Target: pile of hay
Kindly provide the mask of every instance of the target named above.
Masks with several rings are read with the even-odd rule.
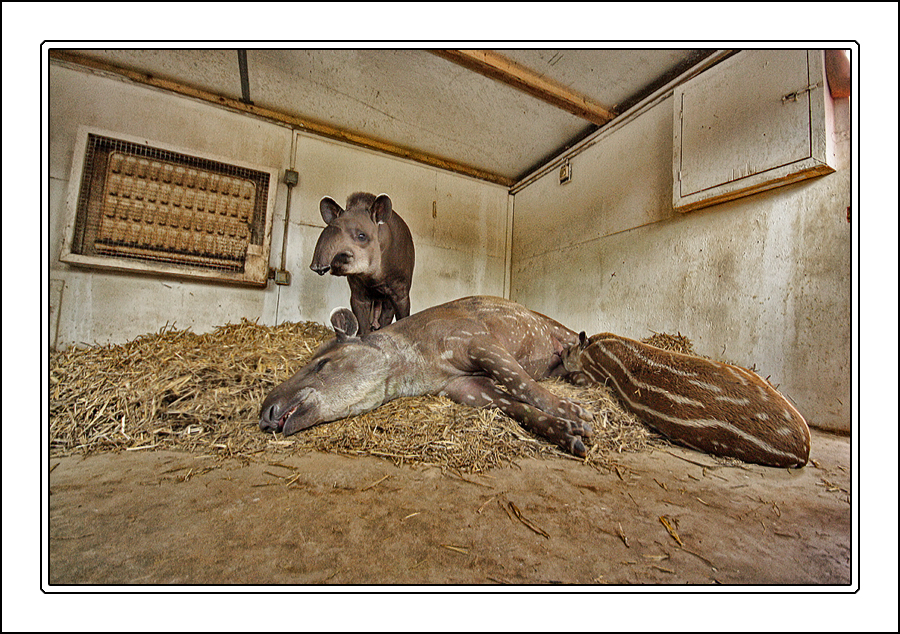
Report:
[[[675,335],[654,332],[653,336],[640,340],[644,343],[670,351],[690,355],[697,356],[690,339],[680,334]]]
[[[245,320],[201,335],[168,327],[124,344],[82,348],[73,347],[50,355],[50,455],[142,448],[181,449],[192,451],[224,450],[236,454],[266,446],[256,423],[260,406],[266,394],[311,355],[330,331],[314,323],[288,323],[269,328]]]
[[[437,465],[466,472],[479,472],[527,457],[563,454],[554,446],[522,429],[516,422],[493,410],[477,410],[434,395],[397,399],[369,413],[311,428],[288,438],[262,432],[257,425],[260,405],[271,389],[297,371],[331,333],[321,325],[305,322],[268,327],[244,320],[200,335],[170,327],[124,344],[70,349],[51,354],[49,383],[50,409],[50,453],[55,457],[104,451],[174,449],[242,457],[268,450],[297,452],[312,450],[384,457],[397,463]],[[619,451],[639,451],[659,438],[619,406],[604,387],[579,388],[557,380],[543,382],[550,391],[579,401],[593,410],[598,420],[587,463],[605,467]]]

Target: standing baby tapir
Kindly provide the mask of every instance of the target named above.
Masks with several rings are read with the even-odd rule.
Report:
[[[647,424],[678,443],[719,456],[739,458],[743,461],[778,467],[799,467],[807,464],[810,448],[810,433],[806,421],[789,402],[762,378],[747,369],[694,356],[672,352],[610,333],[602,333],[588,338],[581,332],[578,343],[563,352],[563,362],[574,383],[603,383],[614,389],[626,407]]]
[[[400,216],[394,212],[391,199],[385,194],[377,196],[367,193],[358,192],[349,196],[345,210],[329,196],[320,200],[320,213],[326,225],[317,241],[310,268],[321,276],[330,271],[335,276],[346,276],[351,290],[350,304],[362,335],[384,327],[393,321],[408,317],[410,313],[410,291],[415,260],[413,241],[409,228]]]
[[[536,434],[544,436],[569,452],[582,457],[587,453],[583,441],[591,435],[593,415],[579,404],[554,395],[535,381],[563,373],[561,352],[578,341],[578,335],[550,318],[508,300],[477,295],[432,307],[369,334],[356,337],[358,326],[354,313],[344,308],[333,311],[331,321],[337,337],[324,343],[305,366],[269,394],[261,407],[260,428],[266,431],[281,431],[287,436],[314,425],[364,413],[398,397],[438,394],[467,405],[498,408]]]

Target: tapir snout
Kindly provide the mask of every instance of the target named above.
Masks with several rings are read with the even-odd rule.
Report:
[[[329,272],[336,276],[347,275],[347,271],[354,258],[353,254],[347,250],[336,254],[331,260],[329,264],[324,264],[314,261],[309,267],[321,276]]]
[[[328,264],[322,264],[314,261],[310,266],[311,270],[322,276],[330,271],[334,275],[341,275],[343,271],[353,259],[352,253],[345,252],[335,255]]]
[[[321,276],[329,272],[333,275],[348,275],[348,265],[354,260],[352,248],[342,228],[337,226],[327,226],[320,235],[315,248],[312,261],[309,268]]]
[[[313,388],[302,388],[293,397],[287,400],[273,392],[263,405],[260,421],[260,427],[265,431],[283,432],[287,436],[320,422],[306,415],[312,408],[315,394]]]

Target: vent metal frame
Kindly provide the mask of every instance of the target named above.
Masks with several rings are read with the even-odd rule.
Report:
[[[60,261],[75,266],[264,287],[268,280],[272,227],[278,183],[278,170],[228,159],[114,132],[81,126],[76,137],[66,203],[66,223]],[[267,191],[259,193],[259,203],[250,216],[230,208],[230,218],[209,211],[210,224],[218,220],[226,224],[197,226],[206,218],[201,211],[185,211],[179,205],[178,214],[169,214],[165,222],[156,220],[159,226],[154,228],[157,240],[164,245],[152,245],[147,248],[136,248],[125,241],[110,240],[111,232],[125,232],[142,225],[140,212],[134,212],[134,206],[143,204],[129,199],[130,211],[118,213],[97,211],[100,204],[95,196],[92,210],[84,187],[96,187],[97,175],[88,171],[88,154],[92,149],[92,136],[133,147],[137,153],[160,153],[164,170],[181,160],[198,167],[195,173],[232,172],[252,175]],[[213,253],[211,257],[192,254],[183,242],[192,240],[195,250],[205,243],[211,245],[216,234],[231,242],[226,255]],[[100,236],[108,239],[95,241],[96,235],[86,239],[85,230],[87,217],[95,219],[94,232],[106,232]],[[106,172],[98,178],[103,181],[103,198],[112,195]],[[230,226],[234,235],[228,236],[223,226]],[[193,184],[179,187],[182,193],[189,187],[194,190]],[[154,190],[163,184],[154,179]],[[103,222],[109,223],[107,229],[100,228]],[[246,190],[254,187],[243,181]],[[182,243],[181,250],[174,247],[175,243]],[[232,176],[232,184],[238,183],[237,177]],[[113,150],[102,150],[111,156]],[[200,199],[199,185],[196,190]]]

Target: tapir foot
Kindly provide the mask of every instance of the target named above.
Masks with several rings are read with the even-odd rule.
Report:
[[[575,421],[569,419],[556,416],[527,404],[519,402],[512,402],[509,406],[497,405],[500,409],[516,420],[526,429],[547,439],[569,453],[582,458],[586,456],[587,452],[584,442],[590,439],[592,431],[592,425],[584,419]]]
[[[525,420],[521,421],[525,427],[547,438],[568,452],[579,457],[585,457],[587,453],[584,441],[589,439],[592,431],[590,424],[585,422],[576,422],[552,416],[540,412],[536,412]]]
[[[576,402],[565,399],[560,399],[561,404],[558,411],[560,417],[572,422],[573,432],[588,439],[593,433],[594,414]]]
[[[568,400],[561,399],[551,408],[541,409],[531,404],[520,401],[501,389],[489,377],[465,376],[449,384],[442,393],[457,402],[477,407],[496,407],[518,422],[526,429],[549,440],[568,452],[579,457],[586,456],[585,440],[589,439],[592,433],[593,414],[578,404]]]

